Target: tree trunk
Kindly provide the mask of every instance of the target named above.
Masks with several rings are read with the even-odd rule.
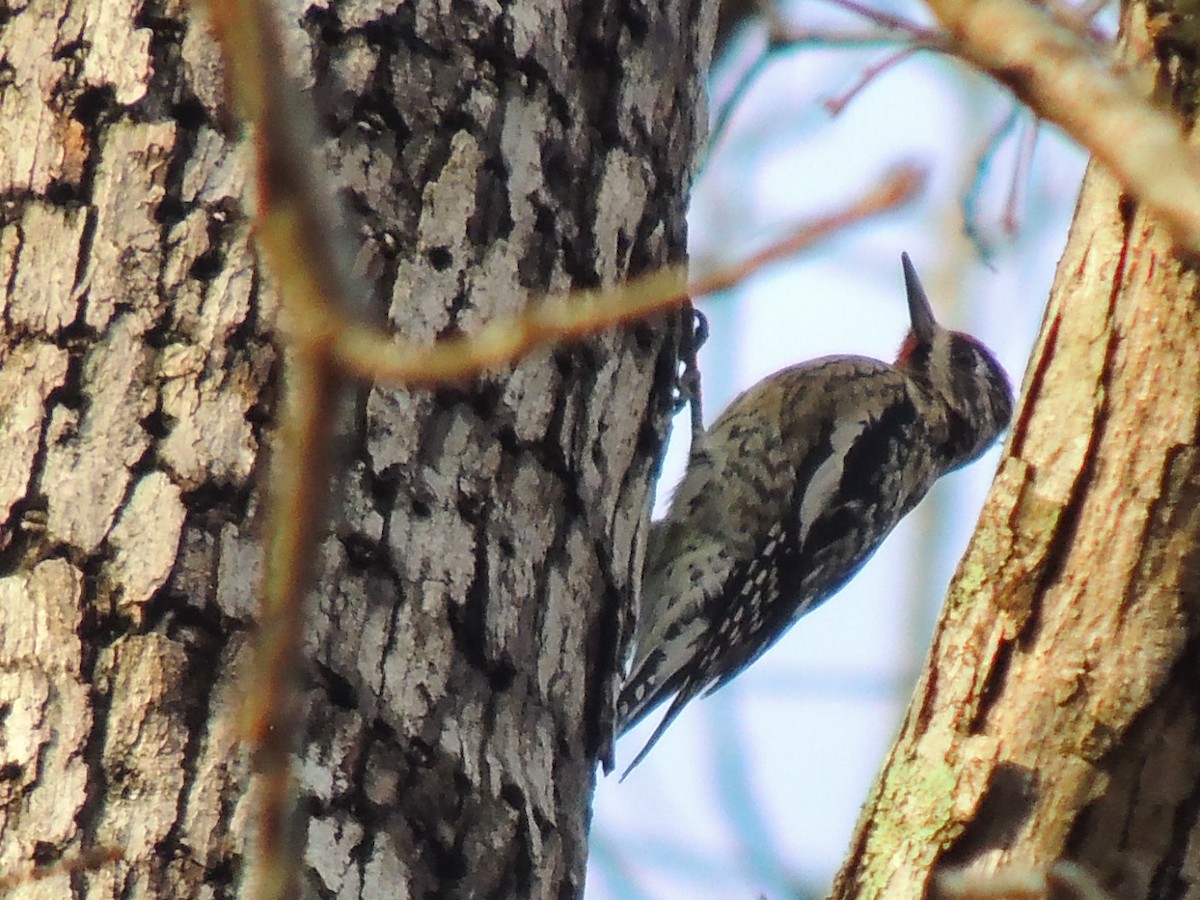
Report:
[[[239,747],[238,698],[256,688],[248,663],[260,562],[258,509],[280,359],[276,301],[254,260],[243,194],[246,161],[223,101],[215,51],[193,4],[31,0],[10,9],[0,31],[0,269],[3,273],[0,406],[0,874],[116,848],[119,861],[25,884],[30,896],[223,897],[235,892],[245,860],[250,762]],[[685,314],[673,314],[530,359],[466,386],[431,392],[363,388],[344,412],[344,466],[308,629],[299,771],[307,894],[331,897],[463,896],[566,897],[581,893],[594,769],[608,739],[614,678],[638,575],[651,479],[663,438]],[[697,0],[645,5],[635,1],[334,3],[289,8],[290,65],[320,100],[331,138],[322,151],[352,210],[360,269],[374,287],[373,309],[408,337],[430,341],[521,310],[532,295],[611,282],[683,256],[687,184],[703,122],[702,81],[716,13]]]
[[[998,872],[1054,875],[1055,864],[1070,860],[1115,898],[1200,897],[1200,703],[1200,311],[1196,269],[1178,257],[1165,233],[1096,165],[1087,176],[1003,460],[977,532],[954,580],[930,656],[905,723],[863,814],[848,859],[834,886],[834,898],[924,897],[938,873],[965,867],[977,884],[990,883],[1004,897]],[[1167,84],[1165,43],[1151,44],[1144,6],[1125,9],[1125,55],[1130,64],[1155,69],[1166,100],[1186,111],[1194,110],[1194,59],[1172,63],[1178,82]]]

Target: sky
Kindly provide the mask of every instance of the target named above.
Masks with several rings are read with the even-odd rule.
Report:
[[[822,102],[843,93],[892,48],[809,49],[780,56],[767,67],[738,105],[728,129],[696,182],[689,219],[691,264],[697,269],[735,262],[787,235],[793,227],[861,196],[899,163],[916,163],[928,171],[928,186],[909,206],[829,238],[804,254],[762,270],[735,290],[703,302],[713,332],[701,355],[706,417],[710,420],[740,391],[785,365],[827,354],[861,354],[891,360],[908,326],[899,253],[910,252],[942,324],[974,334],[991,347],[1019,388],[1069,226],[1086,156],[1048,125],[1037,129],[1006,93],[962,66],[927,53],[912,56],[875,79],[835,118]],[[617,744],[617,774],[600,780],[596,798],[586,900],[723,900],[823,896],[846,850],[857,816],[899,724],[951,574],[964,549],[999,457],[998,447],[968,468],[944,478],[845,589],[801,621],[757,663],[714,696],[691,703],[642,764],[620,783],[619,776],[659,720],[655,714]],[[761,32],[744,35],[712,83],[717,104],[762,45]],[[659,486],[658,515],[683,470],[688,428],[679,418]],[[787,8],[809,28],[868,29],[816,2]],[[1027,174],[1017,179],[1016,231],[1004,228],[1005,210],[1020,155],[1029,157]],[[924,8],[898,2],[892,10],[924,22]]]

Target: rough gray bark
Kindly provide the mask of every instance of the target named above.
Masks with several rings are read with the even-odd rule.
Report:
[[[0,872],[71,858],[97,845],[120,848],[121,862],[21,886],[28,896],[222,897],[234,892],[245,857],[249,762],[238,748],[237,698],[255,687],[247,664],[259,563],[257,513],[279,358],[276,302],[254,260],[243,196],[245,161],[222,98],[215,53],[193,6],[171,2],[30,0],[0,22],[0,313],[0,449]],[[299,773],[305,818],[304,876],[313,896],[578,896],[595,766],[606,741],[618,647],[632,603],[652,472],[664,431],[682,317],[674,314],[540,355],[474,383],[436,392],[363,388],[345,415],[345,476],[321,559],[309,633]],[[607,283],[682,256],[689,172],[703,126],[702,78],[715,14],[698,1],[376,3],[362,0],[289,7],[292,68],[323,100],[329,167],[344,187],[378,317],[413,339],[431,340],[522,309],[530,294]]]

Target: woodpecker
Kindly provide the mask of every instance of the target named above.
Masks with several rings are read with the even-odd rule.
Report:
[[[674,694],[664,718],[626,772],[638,765],[690,699],[720,689],[755,660],[800,618],[840,589],[871,556],[901,518],[915,506],[939,477],[972,461],[992,445],[1011,420],[1013,399],[1007,376],[990,351],[975,338],[939,326],[908,254],[901,254],[911,327],[893,364],[858,356],[831,356],[798,364],[775,373],[737,397],[693,447],[686,470],[666,517],[652,526],[647,543],[639,613],[629,671],[618,698],[617,731],[622,734]]]

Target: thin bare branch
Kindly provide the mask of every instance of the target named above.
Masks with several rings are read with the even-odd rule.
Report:
[[[929,0],[930,5],[956,43],[955,53],[1009,87],[1042,118],[1055,123],[1094,154],[1136,198],[1161,217],[1177,245],[1200,254],[1200,158],[1186,143],[1179,120],[1151,103],[1143,90],[1109,60],[1098,57],[1092,44],[1024,0]]]
[[[925,28],[910,20],[853,0],[827,0],[830,4],[846,10],[879,26],[897,31],[919,40],[935,40],[938,36],[938,32]]]
[[[1035,149],[1040,130],[1040,120],[1033,116],[1025,125],[1020,136],[1017,149],[1017,157],[1014,164],[1004,211],[1002,218],[1002,227],[1009,236],[1015,236],[1020,228],[1020,216],[1021,202],[1029,181]]]
[[[360,296],[341,248],[340,215],[314,172],[311,157],[315,128],[311,106],[300,96],[281,65],[284,55],[273,10],[265,0],[210,0],[209,7],[223,55],[229,92],[249,124],[255,162],[256,238],[278,284],[290,331],[290,351],[285,360],[282,410],[268,488],[264,568],[253,684],[247,688],[243,724],[258,770],[255,840],[246,893],[262,900],[295,897],[297,875],[291,763],[297,713],[294,667],[304,623],[304,607],[332,470],[329,450],[340,378],[327,353],[327,336],[344,323],[353,297]]]
[[[868,194],[848,207],[799,227],[787,238],[770,246],[742,262],[697,279],[689,287],[693,297],[725,290],[744,280],[768,264],[793,255],[821,238],[850,225],[896,207],[912,198],[923,187],[926,177],[924,171],[916,166],[905,166],[894,171]]]
[[[432,346],[415,346],[366,327],[352,325],[331,336],[330,350],[344,371],[357,377],[411,386],[426,386],[463,380],[486,370],[511,363],[547,344],[576,339],[679,305],[689,296],[693,298],[731,288],[771,263],[793,255],[841,229],[897,207],[912,198],[924,186],[924,172],[912,165],[891,173],[867,195],[844,208],[798,227],[792,234],[746,260],[686,283],[683,268],[663,269],[604,292],[588,292],[542,302],[517,317],[489,322],[472,335],[444,340]]]
[[[1004,119],[987,136],[975,158],[973,180],[961,200],[965,235],[974,247],[977,255],[986,262],[993,254],[993,249],[982,228],[983,215],[979,211],[981,200],[993,163],[1001,147],[1019,122],[1024,108],[1019,104],[1013,104]]]
[[[771,63],[786,54],[812,47],[828,48],[837,47],[849,48],[904,44],[897,59],[890,58],[883,64],[877,65],[874,73],[864,76],[850,92],[842,107],[876,75],[908,54],[919,51],[951,52],[951,43],[946,36],[935,30],[925,28],[902,18],[878,12],[848,0],[850,10],[870,19],[881,31],[849,31],[801,28],[789,25],[777,14],[769,20],[770,26],[768,44],[741,76],[714,118],[703,165],[707,163],[726,132],[731,118],[753,84]],[[830,110],[835,116],[841,107]],[[842,0],[830,0],[843,6]]]
[[[920,46],[912,45],[890,54],[863,70],[857,80],[847,89],[840,94],[826,99],[822,104],[832,117],[838,116],[855,97],[860,93],[874,80],[889,69],[902,62],[920,49],[927,49]]]

